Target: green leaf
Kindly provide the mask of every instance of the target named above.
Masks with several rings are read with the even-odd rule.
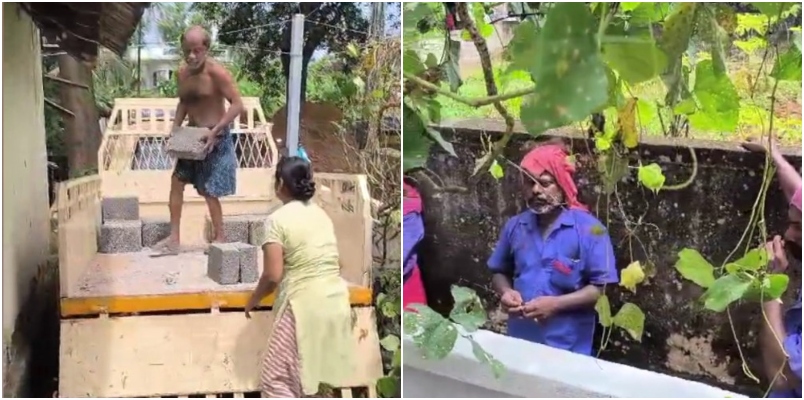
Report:
[[[634,261],[621,271],[620,286],[624,287],[631,291],[631,292],[636,293],[636,286],[644,281],[645,277],[645,274],[639,261]]]
[[[612,324],[612,318],[610,302],[607,296],[604,294],[598,298],[595,305],[595,309],[597,313],[600,324],[605,327],[610,327]]]
[[[695,283],[703,288],[708,288],[712,286],[715,281],[714,274],[714,268],[697,250],[686,248],[677,253],[679,258],[675,265],[675,269],[680,273],[682,277]]]
[[[642,2],[639,6],[632,10],[628,22],[635,25],[645,25],[662,21],[669,15],[670,3]]]
[[[691,98],[687,98],[680,102],[674,107],[673,112],[677,115],[690,115],[694,113],[698,108],[697,103],[696,105],[695,99]]]
[[[796,47],[790,47],[785,53],[781,54],[776,58],[773,69],[770,75],[777,80],[786,81],[802,81],[802,54],[800,49]]]
[[[614,152],[606,152],[598,156],[598,169],[602,179],[605,193],[609,195],[613,194],[617,184],[626,176],[628,175],[628,159],[620,156]]]
[[[784,294],[789,284],[789,276],[785,274],[770,274],[765,276],[763,283],[763,297],[768,300],[778,299]]]
[[[599,54],[595,29],[596,23],[587,6],[581,3],[555,3],[548,13],[544,27],[538,35],[538,40],[535,46],[535,57],[531,59],[528,69],[537,85],[537,92],[525,97],[520,112],[522,122],[531,134],[539,134],[548,129],[564,126],[584,119],[590,114],[605,105],[608,99],[608,80],[605,66]]]
[[[617,119],[622,142],[625,147],[631,149],[637,146],[639,142],[639,132],[637,128],[636,111],[638,100],[632,97],[628,99],[622,107],[618,109],[617,115]]]
[[[399,378],[391,376],[383,376],[377,380],[376,384],[377,392],[381,398],[393,398],[397,392],[400,385]]]
[[[387,351],[392,352],[397,351],[400,347],[400,339],[395,335],[387,335],[380,341],[381,347]]]
[[[751,2],[750,4],[753,6],[763,14],[769,17],[778,17],[793,6],[797,4],[792,2]]]
[[[538,38],[536,26],[532,21],[526,20],[516,25],[513,30],[513,36],[506,49],[511,59],[511,63],[508,67],[508,71],[518,70],[529,71],[533,60],[537,55],[537,46]],[[530,78],[530,73],[527,74]]]
[[[624,303],[612,320],[613,324],[625,330],[636,341],[641,342],[644,329],[645,316],[642,310],[636,305],[632,303]]]
[[[658,76],[666,68],[667,58],[652,39],[609,38],[603,45],[603,58],[619,75],[622,79],[632,85],[647,81]]]
[[[440,145],[440,147],[444,150],[450,155],[457,158],[454,148],[453,144],[449,142],[444,139],[439,131],[431,127],[427,127],[426,130],[430,138]]]
[[[639,7],[639,6],[644,3],[640,2],[622,2],[621,4],[620,2],[620,7],[623,12],[627,12],[632,11]]]
[[[702,131],[731,132],[735,131],[739,122],[740,98],[728,75],[716,73],[711,60],[705,60],[698,63],[696,68],[694,93],[700,106],[689,118],[691,127]]]
[[[655,163],[653,163],[646,165],[638,166],[638,181],[644,186],[655,193],[657,193],[663,186],[666,179],[659,165]]]
[[[472,350],[473,354],[478,361],[482,363],[490,366],[493,374],[496,379],[499,379],[502,375],[505,369],[504,365],[500,361],[496,359],[487,352],[470,336],[466,338],[470,341],[472,346]]]
[[[595,138],[595,146],[597,150],[601,152],[605,152],[609,150],[611,147],[611,142],[607,137],[603,136],[598,136],[596,137]]]
[[[732,303],[742,298],[751,285],[751,281],[743,279],[739,275],[728,274],[720,277],[711,285],[703,295],[704,307],[715,312],[722,312]]]
[[[424,71],[425,67],[420,58],[418,54],[412,49],[407,49],[403,54],[403,70],[405,73],[409,73],[417,75]]]
[[[726,265],[727,271],[756,271],[768,265],[768,260],[767,251],[763,248],[759,248],[757,249],[753,249],[748,252],[740,259]]]
[[[421,167],[425,164],[430,152],[430,147],[432,143],[425,135],[425,126],[418,114],[405,103],[403,106],[403,169],[408,170]]]
[[[464,287],[453,285],[451,290],[455,303],[450,315],[450,319],[462,326],[468,332],[473,332],[480,328],[487,320],[486,312],[480,299],[474,291]]]
[[[460,76],[460,52],[461,46],[460,42],[447,38],[447,43],[446,44],[447,50],[445,54],[446,55],[446,59],[443,65],[443,68],[446,74],[452,92],[457,92],[460,87],[462,86],[463,82]]]
[[[438,58],[435,54],[431,53],[428,53],[425,61],[425,65],[429,68],[433,68],[437,66],[439,62]]]
[[[417,3],[407,3],[403,13],[403,26],[405,30],[419,31],[418,30],[417,26],[420,20],[424,19],[433,13],[425,2],[419,2]],[[412,9],[407,6],[414,4],[416,5]]]
[[[489,169],[490,174],[497,180],[499,180],[504,177],[504,171],[502,167],[498,162],[496,159],[492,164]]]
[[[415,312],[406,311],[404,316],[405,332],[413,336],[414,344],[422,350],[424,358],[429,359],[442,359],[448,355],[453,349],[458,336],[458,332],[454,325],[448,320],[425,305],[419,304],[409,306],[415,309]]]

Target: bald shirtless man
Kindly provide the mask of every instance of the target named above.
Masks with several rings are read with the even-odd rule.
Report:
[[[193,26],[182,35],[181,46],[185,63],[179,69],[177,76],[179,103],[176,110],[173,128],[180,127],[187,116],[190,126],[207,127],[209,131],[205,139],[206,158],[200,161],[190,160],[178,160],[172,177],[169,202],[171,235],[155,247],[165,254],[178,254],[180,245],[180,224],[185,184],[192,184],[207,203],[213,228],[212,242],[223,242],[223,219],[220,198],[234,194],[236,189],[236,171],[237,163],[233,139],[230,133],[230,125],[243,111],[243,103],[235,82],[224,66],[209,57],[210,36],[202,27]],[[230,101],[231,107],[226,112],[224,99]]]

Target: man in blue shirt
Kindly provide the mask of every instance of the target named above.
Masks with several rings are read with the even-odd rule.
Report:
[[[520,166],[528,209],[510,219],[502,230],[498,243],[488,261],[488,266],[493,273],[493,286],[500,295],[503,308],[509,313],[508,335],[514,337],[582,354],[591,355],[596,319],[595,304],[606,284],[615,284],[619,281],[611,241],[605,228],[577,199],[577,189],[573,181],[574,166],[569,162],[564,148],[554,143],[533,148],[524,158]]]

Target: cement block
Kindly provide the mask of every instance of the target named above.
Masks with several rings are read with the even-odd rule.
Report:
[[[134,196],[129,197],[115,197],[103,198],[102,203],[102,221],[119,220],[134,221],[140,219],[139,210],[139,202],[138,197]]]
[[[170,223],[169,219],[142,219],[142,237],[143,247],[152,247],[161,241],[167,238],[170,234]]]
[[[240,242],[245,243],[249,243],[249,220],[243,216],[224,216],[223,223],[224,239],[226,243],[235,243]],[[206,233],[206,239],[211,242],[213,234],[212,225],[209,216],[206,216],[206,225],[205,229]]]
[[[244,243],[233,243],[239,249],[240,265],[240,283],[256,283],[259,277],[258,256],[259,256],[258,247]]]
[[[209,132],[208,128],[188,127],[179,127],[174,129],[171,136],[166,145],[166,149],[169,155],[178,159],[199,160],[204,160],[207,154],[204,151],[204,138]]]
[[[136,252],[142,250],[142,223],[139,219],[135,221],[117,220],[105,221],[101,227],[99,242],[99,252],[109,254]]]
[[[208,260],[208,267],[207,274],[209,278],[222,285],[229,285],[239,283],[240,277],[240,253],[237,245],[229,243],[216,243],[210,244]]]
[[[258,214],[251,216],[249,228],[249,244],[260,247],[263,243],[265,239],[265,227],[272,213],[281,208],[283,204],[273,204],[266,214]]]

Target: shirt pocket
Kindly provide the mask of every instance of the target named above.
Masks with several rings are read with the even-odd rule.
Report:
[[[559,256],[545,259],[546,266],[549,271],[550,281],[551,285],[562,294],[573,292],[581,288],[582,268],[583,266],[581,260],[577,260],[564,256]]]

